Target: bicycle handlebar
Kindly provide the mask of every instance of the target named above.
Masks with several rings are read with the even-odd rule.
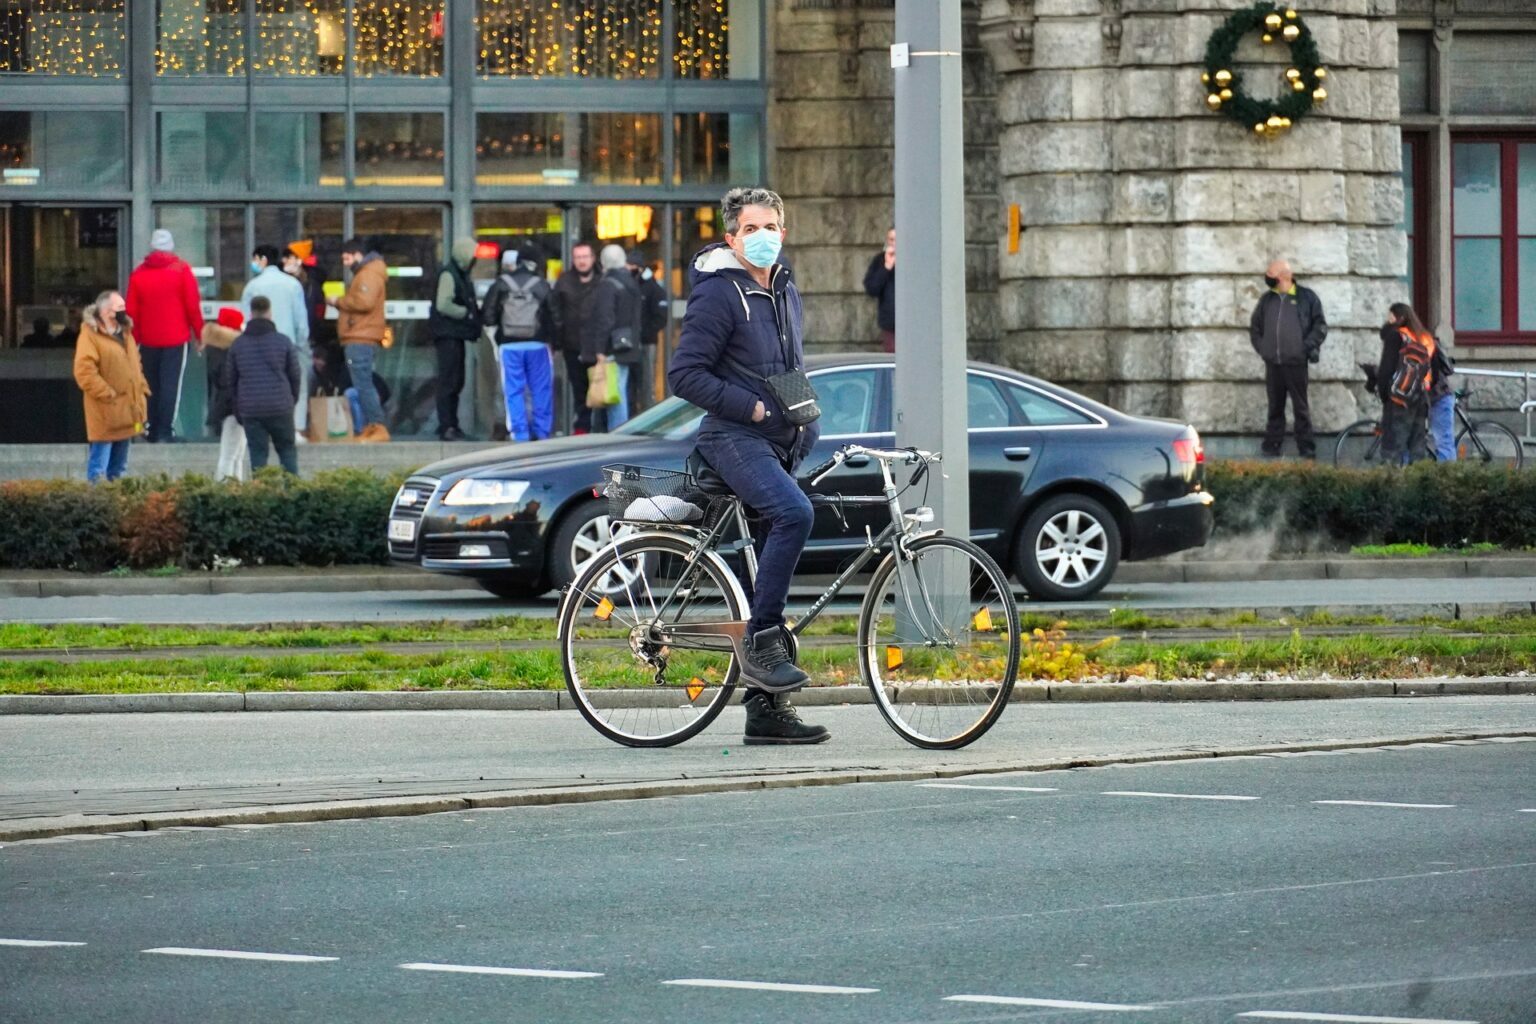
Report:
[[[886,462],[899,462],[907,464],[922,463],[942,460],[942,455],[913,448],[903,449],[885,449],[868,447],[856,444],[848,444],[840,448],[825,462],[814,468],[806,476],[812,486],[852,457],[863,455]]]

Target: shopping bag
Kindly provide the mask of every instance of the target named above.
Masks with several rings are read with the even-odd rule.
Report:
[[[350,406],[345,396],[334,395],[309,398],[308,417],[308,439],[313,442],[341,441],[350,440],[353,433],[353,426]]]
[[[588,369],[588,386],[586,404],[589,409],[599,409],[618,404],[620,398],[617,365],[605,357],[599,357],[598,362]]]

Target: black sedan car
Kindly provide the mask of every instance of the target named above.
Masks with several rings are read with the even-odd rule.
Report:
[[[1212,497],[1203,489],[1203,450],[1196,430],[1176,422],[1129,416],[1056,385],[1001,367],[971,363],[968,374],[972,538],[1014,573],[1032,597],[1055,600],[1088,598],[1108,583],[1120,561],[1155,557],[1203,545],[1212,531]],[[702,411],[673,396],[609,434],[568,437],[490,449],[431,464],[409,478],[393,502],[387,531],[391,560],[473,578],[488,591],[504,597],[531,597],[566,585],[611,537],[606,501],[594,496],[604,465],[620,463],[679,470],[693,446]],[[819,463],[841,444],[893,445],[893,360],[886,354],[811,358],[807,369],[822,400],[821,438],[807,465]],[[846,532],[831,509],[821,508],[801,565],[803,571],[830,571],[862,545],[866,520],[878,533],[884,509],[848,509]],[[848,464],[816,489],[847,494],[880,493],[878,466]]]

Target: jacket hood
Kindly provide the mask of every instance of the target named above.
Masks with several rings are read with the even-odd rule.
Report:
[[[157,269],[168,267],[181,262],[181,258],[173,252],[163,251],[153,251],[146,256],[142,265],[146,267]]]
[[[262,318],[253,318],[246,323],[244,334],[248,336],[259,336],[276,333],[276,326],[270,319]]]
[[[231,329],[216,322],[206,322],[201,337],[206,346],[218,349],[228,349],[239,334],[237,330]]]
[[[690,265],[690,283],[695,286],[710,276],[721,275],[737,278],[739,283],[756,285],[751,275],[743,266],[730,246],[721,241],[707,246],[696,254]],[[790,268],[780,260],[774,264],[772,282],[776,290],[790,279]]]
[[[467,272],[474,261],[476,245],[473,239],[461,238],[454,241],[451,248],[451,257],[454,263]]]
[[[359,269],[366,264],[376,261],[383,261],[383,255],[377,251],[370,251],[365,254],[363,261],[358,266]]]

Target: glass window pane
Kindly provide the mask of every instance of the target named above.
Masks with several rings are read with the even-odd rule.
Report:
[[[700,80],[751,80],[760,77],[760,32],[761,0],[673,0],[676,34],[673,71],[677,78]]]
[[[1500,145],[1496,143],[1460,143],[1453,145],[1454,235],[1498,235],[1501,229]]]
[[[1518,279],[1519,320],[1517,328],[1521,331],[1536,331],[1536,239],[1522,238],[1518,242],[1519,256]]]
[[[246,182],[247,143],[245,117],[241,111],[197,112],[161,111],[157,114],[158,140],[156,162],[159,185],[180,190],[208,190],[231,187],[243,187]]]
[[[123,0],[78,0],[69,4],[43,0],[9,0],[0,9],[0,73],[10,73],[117,78],[124,77],[126,60],[126,27]]]
[[[759,116],[753,114],[698,113],[675,115],[676,157],[674,183],[721,184],[759,180],[761,143]]]
[[[1415,142],[1403,142],[1402,147],[1402,169],[1401,176],[1404,196],[1403,213],[1400,225],[1404,230],[1411,231],[1415,222],[1414,211],[1415,196],[1414,192],[1415,180]]]
[[[1399,36],[1399,85],[1400,109],[1402,113],[1421,113],[1429,110],[1429,85],[1428,64],[1431,34],[1424,31],[1400,31]]]
[[[1018,406],[1027,424],[1034,426],[1050,426],[1091,424],[1095,422],[1092,418],[1034,389],[1016,385],[1007,385],[1008,393]]]
[[[311,77],[343,74],[345,58],[345,0],[256,0],[256,35],[252,69],[255,74]]]
[[[241,75],[245,70],[245,0],[157,0],[157,73],[164,76]]]
[[[84,186],[123,187],[126,183],[126,161],[125,114],[119,110],[101,111],[0,112],[0,186],[22,186],[50,188]]]
[[[477,183],[483,185],[566,185],[580,182],[600,184],[661,184],[661,120],[659,114],[555,114],[511,113],[477,115]]]
[[[967,387],[968,429],[1004,428],[1011,425],[1008,407],[997,387],[992,379],[974,374],[967,374]]]
[[[345,114],[339,113],[258,112],[254,115],[257,150],[255,173],[257,187],[312,186],[341,187],[344,183]]]
[[[442,76],[445,36],[444,0],[354,0],[356,74],[363,77],[376,76],[437,77]]]
[[[1536,65],[1531,56],[1536,46],[1536,33],[1515,31],[1495,32],[1461,31],[1459,25],[1449,48],[1449,80],[1451,113],[1457,115],[1511,115],[1527,117],[1536,106]],[[1527,5],[1526,18],[1529,26],[1529,9]]]
[[[814,384],[822,411],[821,432],[823,437],[872,433],[881,428],[888,430],[888,422],[877,426],[874,422],[877,393],[877,376],[873,368],[822,373],[815,376]]]
[[[662,59],[662,0],[478,0],[476,15],[479,44],[478,70],[481,75],[520,77],[587,77],[601,79],[659,79]]]
[[[1501,273],[1502,243],[1497,239],[1457,239],[1454,244],[1455,328],[1462,331],[1494,331],[1502,328]]]
[[[475,237],[478,242],[495,244],[500,252],[516,249],[526,258],[531,252],[541,265],[545,276],[554,279],[562,265],[564,218],[559,207],[531,205],[476,205],[473,215]],[[473,275],[476,279],[492,279],[499,270],[498,262],[486,261],[475,264]]]
[[[437,113],[357,113],[356,118],[355,185],[363,186],[426,187],[445,184],[444,117]]]
[[[690,290],[690,274],[686,272],[696,255],[707,246],[724,241],[724,229],[718,208],[711,206],[675,207],[674,212],[673,251],[671,255],[669,279],[665,282],[674,300],[685,300]],[[675,316],[681,317],[681,306],[674,310]]]
[[[1518,226],[1517,230],[1520,235],[1536,235],[1536,144],[1520,144],[1518,148],[1517,162],[1518,170],[1517,215]]]
[[[107,287],[122,287],[119,270],[119,249],[127,234],[127,214],[119,207],[16,207],[9,212],[10,252],[6,266],[11,307],[0,316],[0,329],[8,346],[72,348],[79,328],[79,311]],[[46,318],[50,336],[44,344],[35,321]]]
[[[386,307],[396,344],[378,353],[376,369],[393,393],[385,408],[387,426],[397,437],[427,434],[435,425],[436,361],[426,322],[429,302],[435,287],[435,271],[443,259],[444,211],[436,206],[381,206],[356,208],[354,215],[354,232],[369,249],[381,253],[390,271],[386,287]]]

